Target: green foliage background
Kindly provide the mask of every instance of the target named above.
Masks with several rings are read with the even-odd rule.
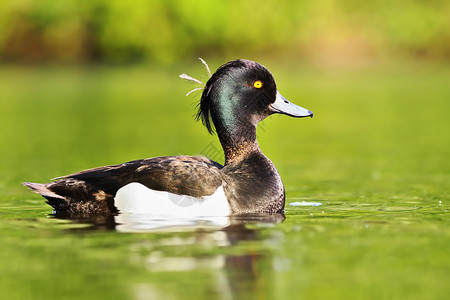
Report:
[[[370,1],[338,0],[298,1],[292,0],[262,1],[252,0],[241,1],[235,0],[204,1],[192,0],[175,1],[157,0],[89,0],[7,0],[0,2],[0,58],[2,62],[19,61],[42,61],[77,62],[105,60],[114,62],[147,61],[170,62],[201,55],[242,55],[253,53],[287,55],[305,59],[336,60],[351,58],[374,58],[394,55],[446,59],[450,58],[450,2],[445,0],[420,1],[416,0],[376,0]]]

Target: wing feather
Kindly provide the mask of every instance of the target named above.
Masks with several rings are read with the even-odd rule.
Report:
[[[207,195],[211,195],[222,183],[222,175],[220,170],[223,166],[215,162],[204,157],[180,156],[169,156],[167,157],[159,157],[133,161],[121,164],[95,168],[57,178],[58,179],[72,178],[84,181],[104,191],[109,194],[114,195],[122,187],[132,182],[138,182],[152,189],[197,197],[201,197]]]

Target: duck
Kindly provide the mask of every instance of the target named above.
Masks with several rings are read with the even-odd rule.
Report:
[[[135,214],[148,214],[164,216],[222,216],[256,214],[275,214],[284,212],[285,198],[285,189],[279,173],[272,162],[263,153],[258,145],[256,131],[258,123],[273,114],[281,114],[296,118],[313,117],[313,113],[309,110],[294,104],[282,96],[278,90],[273,76],[267,68],[252,60],[238,59],[223,64],[210,77],[202,89],[196,119],[201,122],[210,134],[216,134],[222,147],[225,159],[223,165],[203,156],[163,156],[136,160],[120,164],[98,167],[55,178],[49,183],[22,182],[22,184],[45,198],[55,214],[66,215],[104,214],[115,215],[124,213]]]

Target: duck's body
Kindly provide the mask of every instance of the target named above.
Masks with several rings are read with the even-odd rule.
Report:
[[[114,214],[121,212],[176,215],[186,212],[190,215],[222,215],[256,213],[278,213],[283,211],[285,198],[284,188],[281,178],[272,162],[262,153],[256,140],[256,125],[267,116],[276,112],[298,117],[312,116],[311,112],[290,103],[278,93],[272,76],[268,70],[255,62],[244,60],[236,60],[221,66],[207,82],[199,106],[198,119],[201,119],[210,132],[213,133],[212,121],[225,153],[225,166],[204,157],[180,156],[150,158],[133,161],[122,164],[96,168],[57,178],[56,181],[47,184],[25,183],[23,184],[45,197],[57,213],[75,214],[98,213]]]

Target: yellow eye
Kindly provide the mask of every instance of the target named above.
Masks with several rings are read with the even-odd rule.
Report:
[[[259,79],[257,82],[256,80],[253,84],[254,87],[259,89],[260,88],[264,85],[263,84]]]

